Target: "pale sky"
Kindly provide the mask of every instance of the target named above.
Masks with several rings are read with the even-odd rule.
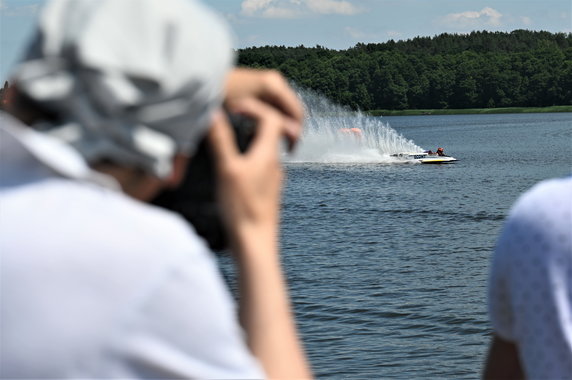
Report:
[[[333,49],[345,49],[359,42],[367,43],[409,39],[418,36],[432,36],[444,33],[468,33],[474,30],[503,31],[522,29],[572,33],[572,0],[566,0],[344,0],[203,0],[209,5],[221,13],[228,21],[236,34],[235,48],[266,45],[307,46],[321,45]],[[22,47],[31,32],[34,21],[45,0],[0,0],[0,79],[4,80],[20,53]]]

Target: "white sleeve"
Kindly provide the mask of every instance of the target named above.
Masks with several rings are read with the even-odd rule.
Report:
[[[494,330],[499,336],[516,344],[528,378],[566,378],[572,374],[572,179],[548,182],[536,187],[521,198],[512,211],[503,230],[494,254],[489,287],[489,311]]]
[[[183,262],[169,272],[156,288],[126,322],[127,329],[116,343],[122,376],[147,378],[254,379],[265,378],[262,369],[247,347],[243,331],[238,321],[235,305],[212,258],[208,257],[198,266],[196,258],[191,262]]]

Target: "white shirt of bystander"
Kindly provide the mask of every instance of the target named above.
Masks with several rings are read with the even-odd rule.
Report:
[[[572,177],[542,182],[523,195],[512,210],[501,235],[494,254],[489,287],[489,310],[494,330],[502,338],[515,344],[518,350],[521,364],[527,378],[546,379],[569,379],[572,375]]]

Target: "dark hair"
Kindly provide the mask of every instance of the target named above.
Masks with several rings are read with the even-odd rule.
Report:
[[[14,85],[12,88],[13,93],[9,103],[5,110],[24,123],[30,125],[43,121],[55,123],[61,119],[59,113],[45,106],[41,105],[24,93],[18,90],[18,87]]]

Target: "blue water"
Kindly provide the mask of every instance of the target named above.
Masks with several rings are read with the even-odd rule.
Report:
[[[454,379],[479,377],[491,332],[486,311],[486,288],[490,256],[504,219],[517,196],[540,180],[572,173],[572,114],[520,114],[516,115],[482,115],[387,117],[373,121],[386,123],[407,139],[426,149],[445,148],[445,152],[460,160],[450,165],[400,165],[384,163],[317,163],[287,163],[287,180],[284,195],[282,238],[283,261],[286,269],[298,324],[315,374],[321,378],[441,378]]]

